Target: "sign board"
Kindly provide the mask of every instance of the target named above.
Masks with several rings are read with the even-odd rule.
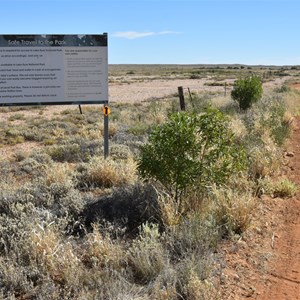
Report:
[[[0,106],[9,105],[64,104],[104,104],[108,102],[108,67],[107,44],[107,33],[100,35],[0,35]]]

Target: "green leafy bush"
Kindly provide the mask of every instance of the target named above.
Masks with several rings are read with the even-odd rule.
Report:
[[[146,179],[153,179],[159,182],[175,197],[176,201],[180,201],[180,199],[188,187],[197,186],[197,188],[203,189],[214,184],[222,184],[233,173],[244,168],[246,163],[244,150],[234,142],[234,137],[229,127],[229,120],[219,111],[208,107],[205,112],[201,115],[190,114],[186,113],[179,113],[172,115],[168,121],[161,126],[157,126],[150,135],[148,144],[144,145],[141,150],[141,156],[138,162],[138,168],[141,176]]]
[[[245,110],[251,107],[253,103],[254,103],[261,99],[263,91],[261,79],[257,76],[249,76],[244,79],[240,79],[235,81],[231,95],[232,98],[239,103],[240,110],[241,109]]]

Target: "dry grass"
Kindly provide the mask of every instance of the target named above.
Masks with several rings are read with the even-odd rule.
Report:
[[[136,164],[132,158],[129,158],[124,160],[116,161],[110,158],[106,159],[97,157],[94,157],[90,162],[87,167],[87,172],[85,180],[91,185],[99,187],[104,187],[108,188],[114,186],[119,186],[127,184],[132,184],[137,181]]]
[[[277,174],[282,164],[282,152],[280,148],[276,145],[267,132],[265,132],[261,137],[262,143],[257,145],[253,145],[249,152],[250,158],[250,174],[255,178],[265,177]]]
[[[127,257],[128,262],[131,267],[136,281],[143,283],[148,283],[152,281],[170,264],[168,254],[163,247],[162,243],[160,241],[160,236],[159,231],[157,226],[145,224],[142,228],[140,236],[135,240],[133,242],[131,246],[128,250]]]
[[[39,226],[34,229],[31,236],[32,250],[32,256],[46,273],[57,283],[69,285],[76,285],[80,284],[80,279],[79,277],[83,266],[78,258],[70,241],[64,241],[59,232],[55,227],[56,226],[45,228]]]
[[[48,165],[46,171],[45,169],[46,176],[45,181],[46,179],[46,184],[49,186],[54,183],[60,183],[72,180],[74,169],[70,164],[66,163],[53,163],[52,165]]]
[[[214,215],[219,226],[221,226],[221,230],[225,235],[230,234],[240,234],[246,230],[250,225],[252,216],[252,212],[256,206],[256,201],[253,197],[251,193],[245,193],[241,194],[232,189],[226,188],[222,188],[220,189],[214,188],[212,192],[212,197],[213,203],[211,208]]]
[[[82,248],[83,254],[81,258],[87,266],[91,266],[99,268],[110,268],[117,271],[121,271],[123,265],[125,260],[125,252],[120,243],[117,241],[114,242],[108,234],[106,236],[100,232],[98,227],[94,224],[93,228],[93,232],[87,234],[82,244]]]

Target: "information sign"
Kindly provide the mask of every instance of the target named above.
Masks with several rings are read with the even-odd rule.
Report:
[[[0,105],[70,104],[104,104],[108,102],[108,68],[107,45],[107,33],[100,35],[0,35]]]

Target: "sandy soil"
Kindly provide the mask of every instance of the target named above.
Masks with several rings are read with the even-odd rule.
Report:
[[[224,92],[224,86],[208,86],[204,83],[210,83],[215,81],[207,77],[206,79],[185,79],[163,80],[151,80],[129,84],[116,84],[110,85],[109,89],[109,93],[110,101],[115,103],[120,102],[139,102],[162,98],[170,95],[178,93],[177,87],[182,86],[186,93],[188,88],[189,88],[191,92]],[[275,80],[264,84],[264,87],[267,88],[279,86],[287,79],[285,78],[278,78]],[[226,82],[228,84],[235,82],[233,79],[227,79]],[[232,88],[228,87],[228,91]]]
[[[109,86],[109,95],[110,101],[115,103],[120,102],[140,102],[163,98],[172,95],[176,94],[178,91],[177,87],[181,86],[187,91],[188,87],[191,92],[217,92],[224,91],[224,86],[206,86],[205,83],[213,82],[213,80],[207,79],[184,79],[162,80],[146,80],[142,82],[137,82],[130,84],[114,84]],[[228,83],[233,83],[234,80],[230,79],[225,81]]]

